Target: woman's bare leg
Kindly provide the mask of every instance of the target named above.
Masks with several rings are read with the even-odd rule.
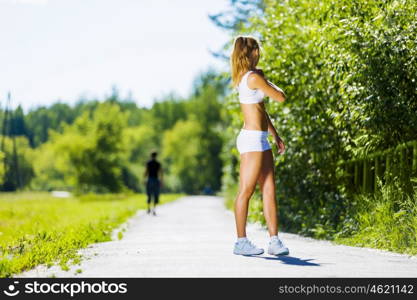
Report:
[[[263,209],[270,236],[277,235],[278,231],[278,217],[277,210],[276,193],[274,170],[274,164],[272,150],[268,150],[263,152],[263,158],[261,172],[258,181],[262,195],[263,203]]]
[[[246,224],[248,212],[248,204],[251,197],[255,189],[257,181],[261,171],[262,164],[263,152],[247,152],[242,154],[241,153],[240,170],[240,174],[239,191],[235,203],[235,217],[237,232],[237,237],[246,237]]]

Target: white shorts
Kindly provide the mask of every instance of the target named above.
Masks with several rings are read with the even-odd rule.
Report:
[[[244,129],[242,128],[236,139],[236,146],[240,154],[247,152],[258,151],[262,152],[267,150],[272,148],[271,147],[267,139],[269,133],[268,131],[250,130]]]

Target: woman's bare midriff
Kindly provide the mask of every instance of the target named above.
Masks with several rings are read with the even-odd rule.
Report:
[[[268,129],[268,124],[265,112],[264,102],[259,103],[245,104],[242,103],[240,104],[243,115],[244,123],[243,128],[248,130],[252,130],[267,131]]]

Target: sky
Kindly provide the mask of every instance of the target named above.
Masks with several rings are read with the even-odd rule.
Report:
[[[73,104],[80,98],[95,98],[102,99],[111,93],[112,86],[116,86],[122,98],[130,96],[139,106],[149,106],[156,100],[171,92],[185,98],[191,90],[193,80],[197,74],[211,66],[219,70],[227,68],[226,63],[212,56],[209,50],[215,51],[221,49],[222,45],[230,39],[229,34],[217,27],[208,19],[208,14],[222,12],[229,8],[229,0],[54,0],[0,0],[0,106],[4,106],[7,93],[11,92],[13,107],[21,104],[25,111],[44,105],[49,105],[57,101]]]

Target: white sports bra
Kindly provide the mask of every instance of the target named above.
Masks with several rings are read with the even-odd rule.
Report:
[[[262,102],[265,95],[263,91],[259,89],[250,89],[247,84],[247,79],[248,75],[253,71],[249,71],[243,75],[239,84],[237,88],[239,95],[239,99],[240,103],[249,104]]]

